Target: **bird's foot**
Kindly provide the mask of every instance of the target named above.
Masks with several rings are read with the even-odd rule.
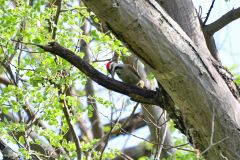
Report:
[[[143,80],[140,80],[137,84],[137,86],[141,87],[139,88],[144,88],[145,84]]]

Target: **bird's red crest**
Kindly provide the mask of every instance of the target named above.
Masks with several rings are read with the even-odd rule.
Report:
[[[111,63],[113,62],[109,61],[106,65],[106,68],[109,72],[110,71]]]

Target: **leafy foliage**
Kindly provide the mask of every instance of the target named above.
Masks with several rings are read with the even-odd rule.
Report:
[[[111,37],[95,30],[92,30],[91,35],[85,35],[81,27],[84,25],[86,20],[90,15],[86,8],[82,6],[69,6],[67,1],[63,1],[59,18],[56,25],[56,17],[58,4],[53,1],[38,0],[33,2],[31,6],[25,1],[15,0],[17,1],[8,1],[0,0],[0,20],[1,24],[0,29],[0,42],[1,46],[0,55],[0,59],[2,66],[0,71],[2,75],[9,79],[10,84],[5,87],[1,87],[0,107],[2,120],[0,124],[0,134],[5,136],[4,140],[11,140],[12,143],[19,145],[17,152],[26,159],[30,159],[34,156],[47,157],[44,153],[32,148],[34,145],[45,149],[46,145],[52,147],[56,155],[62,159],[68,157],[73,159],[77,156],[75,143],[65,134],[69,134],[69,127],[63,111],[62,99],[65,97],[71,112],[70,117],[72,123],[75,127],[79,124],[77,116],[92,113],[92,108],[86,107],[81,99],[81,89],[86,82],[86,76],[81,73],[64,60],[55,57],[47,53],[44,53],[39,49],[29,43],[43,44],[54,40],[52,36],[56,27],[56,38],[59,43],[83,56],[83,53],[79,52],[78,46],[81,39],[90,44],[91,40],[107,43],[103,46],[96,43],[97,47],[95,47],[94,54],[98,54],[107,48],[117,50],[121,50],[121,43],[117,40],[112,39]],[[97,141],[81,141],[82,148],[83,152],[88,152],[92,150],[93,146]],[[105,106],[111,105],[111,103],[96,96],[92,97]],[[67,89],[72,89],[79,90],[80,95],[64,94]],[[115,152],[111,151],[104,154],[105,157],[114,157]],[[36,137],[31,134],[40,134]],[[98,157],[99,153],[96,152],[95,156]],[[41,123],[47,123],[46,127]],[[60,149],[60,153],[55,152]],[[97,17],[94,21],[97,22]],[[15,137],[10,136],[9,133]]]

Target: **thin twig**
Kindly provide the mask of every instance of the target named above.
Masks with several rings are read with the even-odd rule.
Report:
[[[11,41],[21,43],[27,45],[31,45],[40,47],[39,46],[39,45],[35,43],[25,42],[13,39],[9,40]]]
[[[133,109],[131,114],[130,115],[123,123],[121,127],[121,128],[125,128],[124,127],[129,121],[130,120],[131,120],[139,104],[140,103],[136,103],[136,104]]]
[[[151,141],[147,139],[143,138],[131,133],[127,132],[127,131],[120,127],[121,131],[122,132],[126,134],[130,135],[134,137],[142,140],[149,143],[154,145],[158,145],[158,144]],[[187,144],[183,144],[178,146],[172,146],[163,144],[164,147],[167,146],[168,148],[163,148],[166,150],[174,148],[181,150],[190,152],[194,153],[195,151],[187,149],[181,148],[180,147],[184,146],[189,144],[190,143],[185,143]],[[110,120],[108,117],[101,112],[99,110],[99,114],[100,114],[106,118],[106,119]],[[112,121],[109,122],[115,125],[116,123]],[[106,137],[101,138],[103,139]]]
[[[76,7],[78,8],[74,8],[68,9],[60,10],[60,12],[65,12],[77,10],[84,9],[86,9],[86,7]]]
[[[124,160],[134,160],[129,156],[127,154],[121,153],[120,157],[124,158]]]
[[[212,0],[212,3],[210,7],[206,17],[203,23],[204,27],[209,17],[214,5],[215,1],[216,0]]]
[[[220,151],[220,156],[225,160],[230,160],[225,156],[223,155],[222,151]]]
[[[8,63],[16,69],[16,70],[20,70],[31,71],[36,71],[33,69],[29,69],[17,67],[21,65],[15,66],[14,64],[10,63]]]
[[[147,112],[151,117],[150,119],[149,117],[149,121],[141,117],[139,118],[141,118],[147,123],[153,124],[156,128],[161,129],[162,126],[170,120],[170,119],[163,122],[161,125],[157,124],[159,122],[154,122],[154,118],[155,119],[153,115],[147,110],[145,106],[141,106],[143,107],[143,109],[144,107]],[[162,114],[161,114],[157,121],[159,121],[160,117],[161,119]],[[163,111],[162,113],[164,113]]]
[[[6,86],[14,84],[6,78],[2,76],[0,76],[0,83],[6,85]]]
[[[148,114],[150,118],[148,119],[154,124],[156,125],[154,126],[158,126],[154,121],[155,118],[154,117],[145,106],[142,106],[146,111]]]
[[[214,130],[215,122],[215,111],[213,107],[212,123],[211,126],[211,131],[210,144],[205,150],[201,152],[201,155],[205,154],[209,149],[218,144],[229,138],[230,137],[226,137],[214,143],[213,141],[214,135],[215,128]]]
[[[130,115],[122,124],[121,128],[124,128],[127,123],[132,119],[137,108],[139,104],[140,103],[136,103],[136,104],[133,109],[131,114]],[[122,148],[122,151],[124,149],[127,144],[128,140],[129,142],[130,136],[128,135],[127,139],[126,139]],[[135,127],[134,128],[135,130]]]
[[[19,49],[17,50],[23,51],[29,53],[43,53],[45,52],[34,51],[30,51],[23,49]]]
[[[71,131],[72,135],[73,136],[77,151],[77,156],[78,160],[82,160],[82,152],[81,148],[82,148],[78,137],[73,125],[72,125],[70,117],[70,113],[65,99],[64,97],[63,102],[63,106],[64,104],[63,110],[65,117]]]
[[[11,76],[9,78],[10,82],[11,81],[17,86],[16,80],[14,75],[9,64],[10,62],[6,60],[2,62],[1,62],[4,68],[5,68],[6,74],[7,75]]]
[[[186,144],[182,144],[177,146],[171,146],[167,148],[163,148],[166,150],[168,150],[174,148],[179,148],[190,144],[188,143],[184,143]],[[166,146],[166,145],[165,144],[165,146]]]
[[[22,50],[23,46],[24,45],[20,44],[20,54],[19,52],[17,63],[19,67],[21,64],[21,57],[22,53],[21,48]],[[20,78],[19,72],[20,72],[19,68],[17,66],[16,71],[16,81],[17,85],[18,85]]]
[[[61,10],[61,8],[62,0],[58,0],[57,5],[58,3],[56,14],[54,19],[54,23],[55,25],[53,29],[52,38],[53,39],[55,40],[56,36],[57,26],[60,14]]]
[[[108,143],[108,141],[110,137],[113,130],[118,123],[120,119],[124,106],[125,101],[123,101],[122,108],[122,110],[121,110],[117,119],[115,123],[114,122],[114,126],[111,127],[111,129],[108,134],[105,141],[106,141],[106,142],[101,152],[100,156],[100,160],[101,160],[104,152]]]
[[[142,140],[151,144],[157,145],[158,143],[153,142],[149,140],[138,136],[134,134],[130,133],[126,131],[122,128],[121,127],[121,132],[125,133],[126,134],[130,135],[134,137]]]
[[[161,141],[159,149],[158,148],[156,160],[159,160],[160,159],[161,151],[162,151],[164,142],[166,137],[167,129],[167,124],[165,124],[164,132],[162,136],[162,141]],[[164,109],[163,113],[164,111],[164,121],[166,121],[166,112]],[[160,136],[159,134],[158,136]]]

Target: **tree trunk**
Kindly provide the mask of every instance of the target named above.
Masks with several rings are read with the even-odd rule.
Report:
[[[179,108],[183,115],[188,135],[191,136],[194,147],[202,151],[209,147],[208,151],[203,155],[208,159],[240,159],[240,106],[238,101],[233,95],[225,82],[217,71],[213,66],[209,52],[206,46],[205,41],[199,41],[198,45],[194,40],[194,43],[154,0],[141,0],[137,1],[127,0],[116,1],[108,0],[84,0],[86,6],[90,9],[104,21],[118,37],[118,38],[126,43],[129,49],[133,51],[144,63],[150,67],[156,78],[166,90]],[[213,143],[220,142],[210,147],[210,139],[213,139]]]
[[[212,55],[216,60],[220,60],[218,55],[216,46],[215,41],[212,35],[208,35],[203,33],[202,30],[201,25],[202,27],[201,21],[200,23],[201,20],[197,14],[194,6],[191,0],[185,0],[181,1],[177,0],[170,0],[172,1],[166,0],[156,0],[167,12],[171,17],[173,19],[178,23],[195,44],[195,45],[204,49],[208,48]]]
[[[207,49],[206,43],[204,43],[205,41],[204,34],[203,34],[201,29],[201,25],[199,22],[198,16],[191,0],[181,0],[183,1],[175,0],[170,0],[172,1],[166,0],[156,0],[166,11],[172,19],[176,21],[186,33],[198,48]]]

